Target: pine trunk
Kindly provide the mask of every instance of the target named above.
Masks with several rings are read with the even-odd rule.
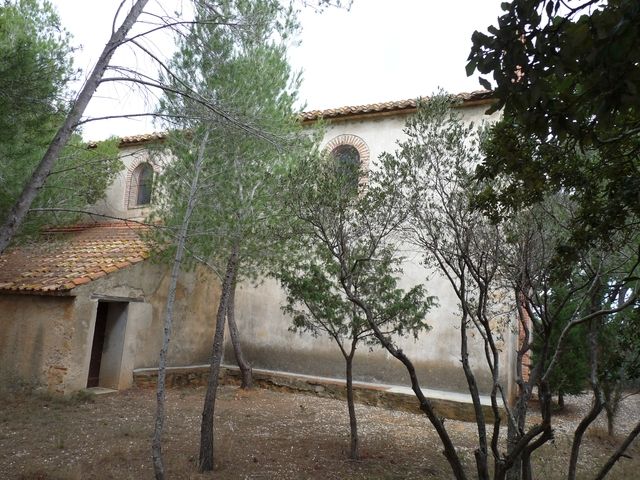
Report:
[[[214,427],[215,405],[220,367],[223,352],[224,332],[225,320],[232,286],[235,281],[238,261],[238,250],[235,245],[229,258],[222,287],[221,296],[216,318],[216,325],[210,361],[210,369],[202,416],[199,461],[199,472],[212,471],[214,466],[214,437],[213,433]]]
[[[251,366],[245,359],[242,351],[238,328],[235,319],[235,301],[236,283],[235,281],[231,288],[229,299],[229,303],[227,307],[227,321],[232,344],[236,360],[241,372],[242,379],[241,386],[242,389],[249,389],[253,387],[252,370]]]
[[[206,132],[202,141],[194,169],[194,174],[190,187],[188,202],[178,236],[178,242],[170,278],[166,307],[162,346],[160,352],[157,382],[157,391],[156,396],[157,404],[152,443],[152,456],[155,480],[164,480],[165,476],[162,454],[162,433],[164,425],[166,365],[168,348],[171,336],[174,306],[178,280],[184,254],[186,238],[190,220],[195,204],[198,182],[204,157],[204,149],[208,140],[208,132]]]

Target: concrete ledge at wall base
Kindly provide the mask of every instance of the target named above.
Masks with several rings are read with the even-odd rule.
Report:
[[[254,386],[276,391],[314,395],[327,398],[346,399],[346,386],[344,380],[324,377],[316,377],[307,375],[257,369],[253,369],[253,378]],[[355,401],[362,404],[422,414],[417,400],[412,390],[407,387],[359,382],[354,382],[354,393]],[[424,389],[423,393],[431,402],[437,414],[451,420],[475,421],[475,413],[469,395],[459,393]],[[183,367],[171,367],[167,368],[166,388],[193,387],[206,386],[209,369],[208,364]],[[157,368],[134,369],[134,385],[140,388],[155,388],[157,377]],[[226,365],[221,367],[220,378],[222,384],[239,385],[241,380],[239,367]],[[489,397],[482,396],[483,412],[487,421],[492,421],[493,415]],[[500,415],[504,420],[505,410],[500,407]]]

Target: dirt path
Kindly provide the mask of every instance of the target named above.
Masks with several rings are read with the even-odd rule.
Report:
[[[168,418],[164,449],[170,479],[376,479],[451,478],[434,431],[422,416],[358,405],[363,460],[354,463],[346,458],[348,446],[348,421],[345,405],[342,401],[262,390],[243,392],[234,387],[221,387],[216,428],[216,470],[213,475],[197,475],[196,470],[199,425],[204,389],[172,390],[168,396]],[[90,402],[56,400],[21,396],[2,399],[0,406],[0,479],[131,479],[152,478],[150,455],[150,440],[155,398],[152,390],[133,390],[116,394],[97,397]],[[586,397],[576,397],[568,399],[569,409],[556,430],[556,442],[544,447],[537,461],[535,478],[550,480],[563,478],[572,425],[589,403]],[[597,468],[616,446],[607,436],[603,420],[588,432],[581,460],[581,478],[589,478],[586,472]],[[471,466],[474,444],[473,424],[448,420],[447,425],[467,464]],[[633,479],[640,470],[640,446],[636,443],[629,452],[633,459],[623,459],[609,477],[613,479]],[[621,433],[640,415],[640,400],[637,396],[629,399],[623,406],[618,427]]]

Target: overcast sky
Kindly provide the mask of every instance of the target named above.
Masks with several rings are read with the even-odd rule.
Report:
[[[301,45],[290,53],[292,65],[303,72],[303,82],[300,94],[308,110],[412,98],[429,94],[441,87],[452,93],[481,89],[476,78],[467,78],[464,69],[471,44],[470,39],[473,30],[485,30],[500,14],[500,0],[354,0],[351,10],[329,9],[319,15],[308,9],[301,13],[302,26]],[[53,0],[64,25],[73,35],[73,44],[79,47],[75,54],[76,66],[88,72],[109,36],[112,19],[120,0]],[[91,102],[87,115],[92,117],[148,111],[155,98],[124,86],[100,89],[98,96]],[[154,130],[154,124],[145,120],[107,120],[85,124],[83,136],[87,139],[100,139],[113,135],[125,136]],[[142,68],[153,68],[129,49],[123,49],[115,60],[121,64],[137,64]],[[157,36],[149,41],[160,55],[168,55],[172,49],[166,37]],[[156,10],[160,5],[171,10],[180,8],[181,0],[151,0],[150,7]]]

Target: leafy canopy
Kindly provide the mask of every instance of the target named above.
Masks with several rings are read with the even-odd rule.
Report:
[[[0,9],[0,163],[0,218],[5,218],[27,182],[63,120],[67,107],[65,99],[67,84],[74,74],[71,63],[71,50],[68,33],[61,27],[59,19],[49,2],[36,0],[4,1]],[[90,148],[83,144],[79,135],[75,135],[65,149],[55,171],[51,173],[44,188],[39,193],[31,209],[54,208],[79,209],[100,199],[122,165],[117,158],[117,146],[115,140],[103,142]],[[77,216],[59,212],[54,215],[48,214],[32,215],[23,227],[23,233],[33,231],[43,223],[56,223],[73,221]]]
[[[229,0],[219,4],[219,21],[196,23],[188,36],[180,41],[179,50],[170,64],[176,78],[189,78],[199,96],[216,100],[216,110],[209,109],[190,98],[166,95],[161,106],[162,112],[177,120],[168,127],[173,130],[158,158],[166,157],[166,148],[172,152],[160,180],[160,190],[166,192],[166,201],[156,213],[169,228],[181,223],[185,206],[185,178],[189,178],[195,157],[206,136],[203,171],[199,183],[197,203],[193,213],[188,241],[189,249],[221,272],[233,248],[239,248],[241,275],[253,277],[281,250],[276,238],[281,226],[280,202],[283,175],[292,161],[312,147],[311,141],[302,134],[294,112],[298,79],[292,72],[287,60],[286,48],[297,27],[292,11],[275,0]]]
[[[515,0],[501,4],[504,13],[486,34],[475,31],[467,69],[468,75],[475,71],[492,77],[496,101],[491,110],[504,109],[504,120],[494,128],[491,148],[476,176],[481,180],[496,180],[480,199],[480,205],[494,215],[501,215],[538,201],[548,192],[565,191],[580,206],[574,225],[574,244],[583,245],[597,238],[605,238],[615,229],[636,229],[640,210],[640,95],[637,86],[640,82],[640,4],[635,0],[596,1]],[[486,78],[480,81],[487,89],[492,85]]]

